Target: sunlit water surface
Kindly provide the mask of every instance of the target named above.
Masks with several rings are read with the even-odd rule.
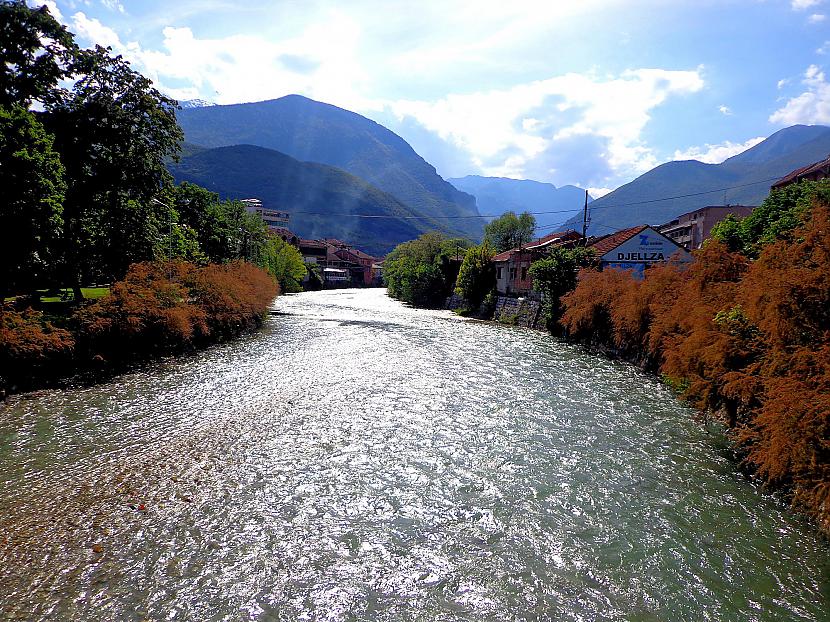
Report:
[[[198,354],[124,375],[109,383],[15,398],[0,410],[0,618],[28,620],[736,620],[830,620],[830,547],[780,502],[737,473],[722,435],[701,423],[657,381],[631,367],[589,355],[540,333],[462,320],[449,313],[411,310],[387,298],[382,290],[346,290],[281,297],[262,332]]]

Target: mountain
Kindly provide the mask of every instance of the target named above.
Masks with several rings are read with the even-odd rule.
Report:
[[[508,211],[519,213],[524,211],[535,212],[564,212],[560,213],[536,215],[537,226],[550,228],[561,225],[569,216],[568,212],[582,211],[585,199],[585,190],[571,185],[562,186],[558,188],[552,184],[534,181],[471,175],[461,178],[452,178],[447,180],[458,189],[475,196],[479,212],[483,215],[498,216]]]
[[[774,181],[797,168],[826,158],[830,150],[830,127],[796,125],[779,131],[753,147],[718,164],[707,164],[694,160],[668,162],[649,171],[631,182],[596,200],[591,205],[591,233],[600,234],[643,223],[660,225],[679,215],[704,206],[734,204],[759,205],[768,194],[770,186]],[[575,226],[581,223],[581,214],[567,220],[566,225]]]
[[[306,238],[342,238],[371,254],[384,255],[401,242],[412,239],[426,231],[446,226],[444,222],[432,221],[426,218],[410,219],[425,215],[365,181],[338,168],[318,163],[301,162],[277,151],[250,145],[238,145],[209,149],[189,149],[177,164],[168,165],[176,182],[189,181],[218,193],[222,198],[239,199],[251,197],[260,198],[266,207],[291,211],[290,230]],[[371,219],[350,217],[344,214],[364,214],[396,217]]]
[[[186,109],[208,107],[215,106],[218,104],[201,99],[193,99],[189,100],[178,101],[179,105],[182,109]]]
[[[291,95],[274,100],[252,103],[182,109],[177,116],[188,142],[208,148],[245,144],[254,145],[278,151],[304,162],[316,162],[340,168],[387,192],[415,210],[434,216],[453,217],[451,227],[472,238],[480,238],[484,229],[473,197],[458,190],[438,175],[435,168],[418,155],[406,141],[386,128],[356,113],[297,95]]]

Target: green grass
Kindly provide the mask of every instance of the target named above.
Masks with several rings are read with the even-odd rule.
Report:
[[[64,303],[73,301],[73,293],[71,288],[64,288],[56,290],[36,290],[40,297],[40,303]],[[107,295],[110,291],[110,287],[91,287],[83,288],[82,286],[81,291],[86,299],[98,299]],[[18,296],[5,297],[4,302],[11,302],[17,299]]]
[[[47,293],[54,293],[54,289],[50,292],[41,289],[41,296],[40,301],[43,303],[61,303],[73,300],[73,294],[71,289],[66,288],[59,290],[62,294],[55,296],[44,296]],[[83,288],[82,286],[81,290],[85,299],[97,299],[106,296],[110,291],[109,287],[99,287]]]

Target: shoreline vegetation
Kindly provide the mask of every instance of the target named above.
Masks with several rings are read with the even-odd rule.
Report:
[[[714,229],[713,236],[686,266],[668,263],[647,269],[642,280],[616,268],[599,271],[584,248],[558,248],[533,264],[529,270],[543,299],[542,308],[548,330],[568,341],[578,343],[599,354],[624,360],[655,374],[703,414],[725,424],[741,469],[755,475],[767,488],[783,493],[793,509],[807,515],[825,536],[830,536],[830,180],[806,181],[776,190],[746,219],[727,218]],[[418,252],[411,242],[389,255],[402,268],[391,271],[390,295],[416,306],[435,306],[435,299],[451,290],[445,279],[424,279],[421,275],[437,274],[447,254]],[[464,300],[459,313],[491,320],[495,285],[491,265],[481,259],[493,255],[486,243],[466,251],[454,292]],[[430,239],[428,247],[446,250],[446,241]]]
[[[279,291],[279,284],[263,269],[243,261],[202,266],[182,261],[137,263],[130,267],[123,280],[115,283],[107,295],[73,308],[67,313],[57,315],[27,307],[17,310],[10,305],[0,311],[0,396],[39,388],[84,373],[107,373],[120,370],[130,364],[207,347],[259,328],[269,307]]]
[[[178,159],[184,136],[176,118],[177,102],[165,96],[110,48],[80,49],[71,33],[53,17],[46,6],[35,8],[20,0],[0,3],[0,21],[13,36],[2,48],[9,61],[0,64],[0,185],[3,189],[0,229],[5,235],[0,248],[0,395],[35,388],[84,371],[98,373],[157,356],[194,349],[241,334],[260,325],[265,311],[279,291],[299,291],[307,270],[298,250],[269,233],[264,221],[238,201],[220,200],[218,195],[191,183],[175,185],[166,165]],[[112,282],[111,288],[89,286]]]

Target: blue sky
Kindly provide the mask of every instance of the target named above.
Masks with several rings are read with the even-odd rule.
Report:
[[[222,104],[262,100],[297,93],[359,112],[400,134],[445,177],[484,174],[590,187],[597,196],[666,161],[693,158],[718,163],[777,130],[797,123],[830,125],[830,87],[824,69],[830,67],[830,0],[660,1],[625,0],[537,1],[446,0],[421,2],[208,0],[32,0],[32,4],[47,4],[85,45],[109,45],[172,96],[182,99],[199,98]]]

